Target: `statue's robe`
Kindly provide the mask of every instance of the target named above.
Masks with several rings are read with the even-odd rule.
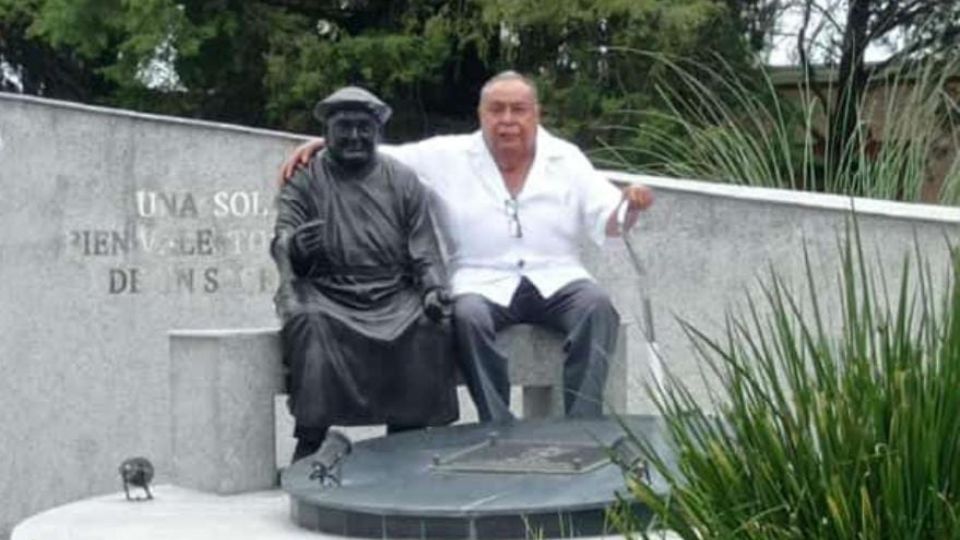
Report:
[[[277,200],[278,215],[271,252],[278,265],[280,284],[275,301],[282,320],[283,355],[289,374],[290,407],[299,428],[380,423],[399,425],[443,425],[458,417],[453,350],[448,324],[433,323],[422,314],[423,291],[443,285],[442,267],[428,207],[428,192],[409,168],[381,153],[363,177],[344,179],[325,151],[282,187]],[[318,220],[322,223],[319,248],[303,254],[291,238],[298,226]]]

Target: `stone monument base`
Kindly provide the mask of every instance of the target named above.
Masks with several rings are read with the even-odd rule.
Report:
[[[342,538],[334,535],[321,534],[298,527],[290,520],[288,496],[280,490],[267,491],[228,496],[209,494],[169,485],[157,485],[154,490],[155,499],[149,502],[133,503],[126,501],[122,491],[107,495],[81,500],[40,513],[20,523],[13,531],[11,540],[209,540],[213,538],[236,540],[330,540]],[[619,535],[582,540],[621,539]],[[675,535],[665,535],[662,540],[678,540]]]
[[[292,464],[282,475],[282,486],[291,496],[291,516],[300,526],[324,533],[363,538],[459,539],[563,538],[615,534],[605,512],[616,502],[618,493],[629,500],[622,468],[610,460],[614,451],[634,462],[636,452],[625,449],[623,422],[633,432],[655,437],[658,425],[654,417],[632,416],[617,419],[611,417],[575,420],[562,418],[522,420],[507,424],[469,424],[428,429],[358,442],[340,463],[334,478],[317,474],[319,453]],[[637,470],[657,489],[666,490],[666,484],[652,472]]]

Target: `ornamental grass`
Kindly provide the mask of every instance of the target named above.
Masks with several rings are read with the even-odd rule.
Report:
[[[722,336],[710,336],[688,324],[683,324],[714,391],[709,403],[701,403],[683,383],[670,377],[663,390],[651,390],[672,450],[664,453],[642,437],[636,437],[652,470],[664,478],[671,491],[661,496],[644,481],[629,481],[632,502],[647,506],[654,514],[652,523],[643,522],[625,505],[612,515],[621,528],[650,539],[655,530],[670,529],[684,539],[917,539],[960,539],[960,291],[957,287],[960,261],[955,250],[949,268],[937,270],[923,261],[919,245],[896,270],[879,268],[865,257],[855,227],[840,245],[842,256],[836,276],[816,273],[807,253],[803,293],[797,293],[773,270],[762,281],[761,292],[747,298],[741,310],[729,314]]]
[[[775,85],[772,72],[762,68],[753,73],[738,73],[721,58],[711,65],[644,51],[621,49],[616,54],[645,56],[658,64],[661,82],[656,85],[660,106],[642,111],[622,111],[623,123],[607,127],[614,143],[602,145],[593,158],[604,166],[634,172],[763,187],[817,191],[883,199],[960,204],[960,56],[954,55],[890,67],[872,78],[868,86],[882,91],[865,93],[857,110],[856,130],[840,144],[834,144],[825,116],[822,96],[832,96],[840,83],[817,83],[810,80],[809,72],[793,86]]]

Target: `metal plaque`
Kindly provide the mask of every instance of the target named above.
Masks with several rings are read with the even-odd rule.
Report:
[[[502,473],[577,474],[591,471],[610,462],[610,450],[599,445],[546,441],[502,440],[491,438],[486,441],[442,458],[438,456],[434,458],[433,466],[435,470],[454,472]]]

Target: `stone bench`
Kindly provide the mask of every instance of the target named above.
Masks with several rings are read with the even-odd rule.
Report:
[[[181,486],[219,494],[231,494],[267,489],[275,485],[277,477],[275,426],[275,397],[285,392],[279,332],[276,328],[259,329],[173,330],[169,332],[171,392],[172,460],[174,482]],[[521,388],[523,417],[535,417],[563,414],[562,385],[562,335],[547,329],[519,324],[500,334],[498,342],[510,359],[509,368],[512,384]],[[628,378],[625,325],[621,325],[617,350],[610,365],[604,398],[606,412],[626,412]]]

